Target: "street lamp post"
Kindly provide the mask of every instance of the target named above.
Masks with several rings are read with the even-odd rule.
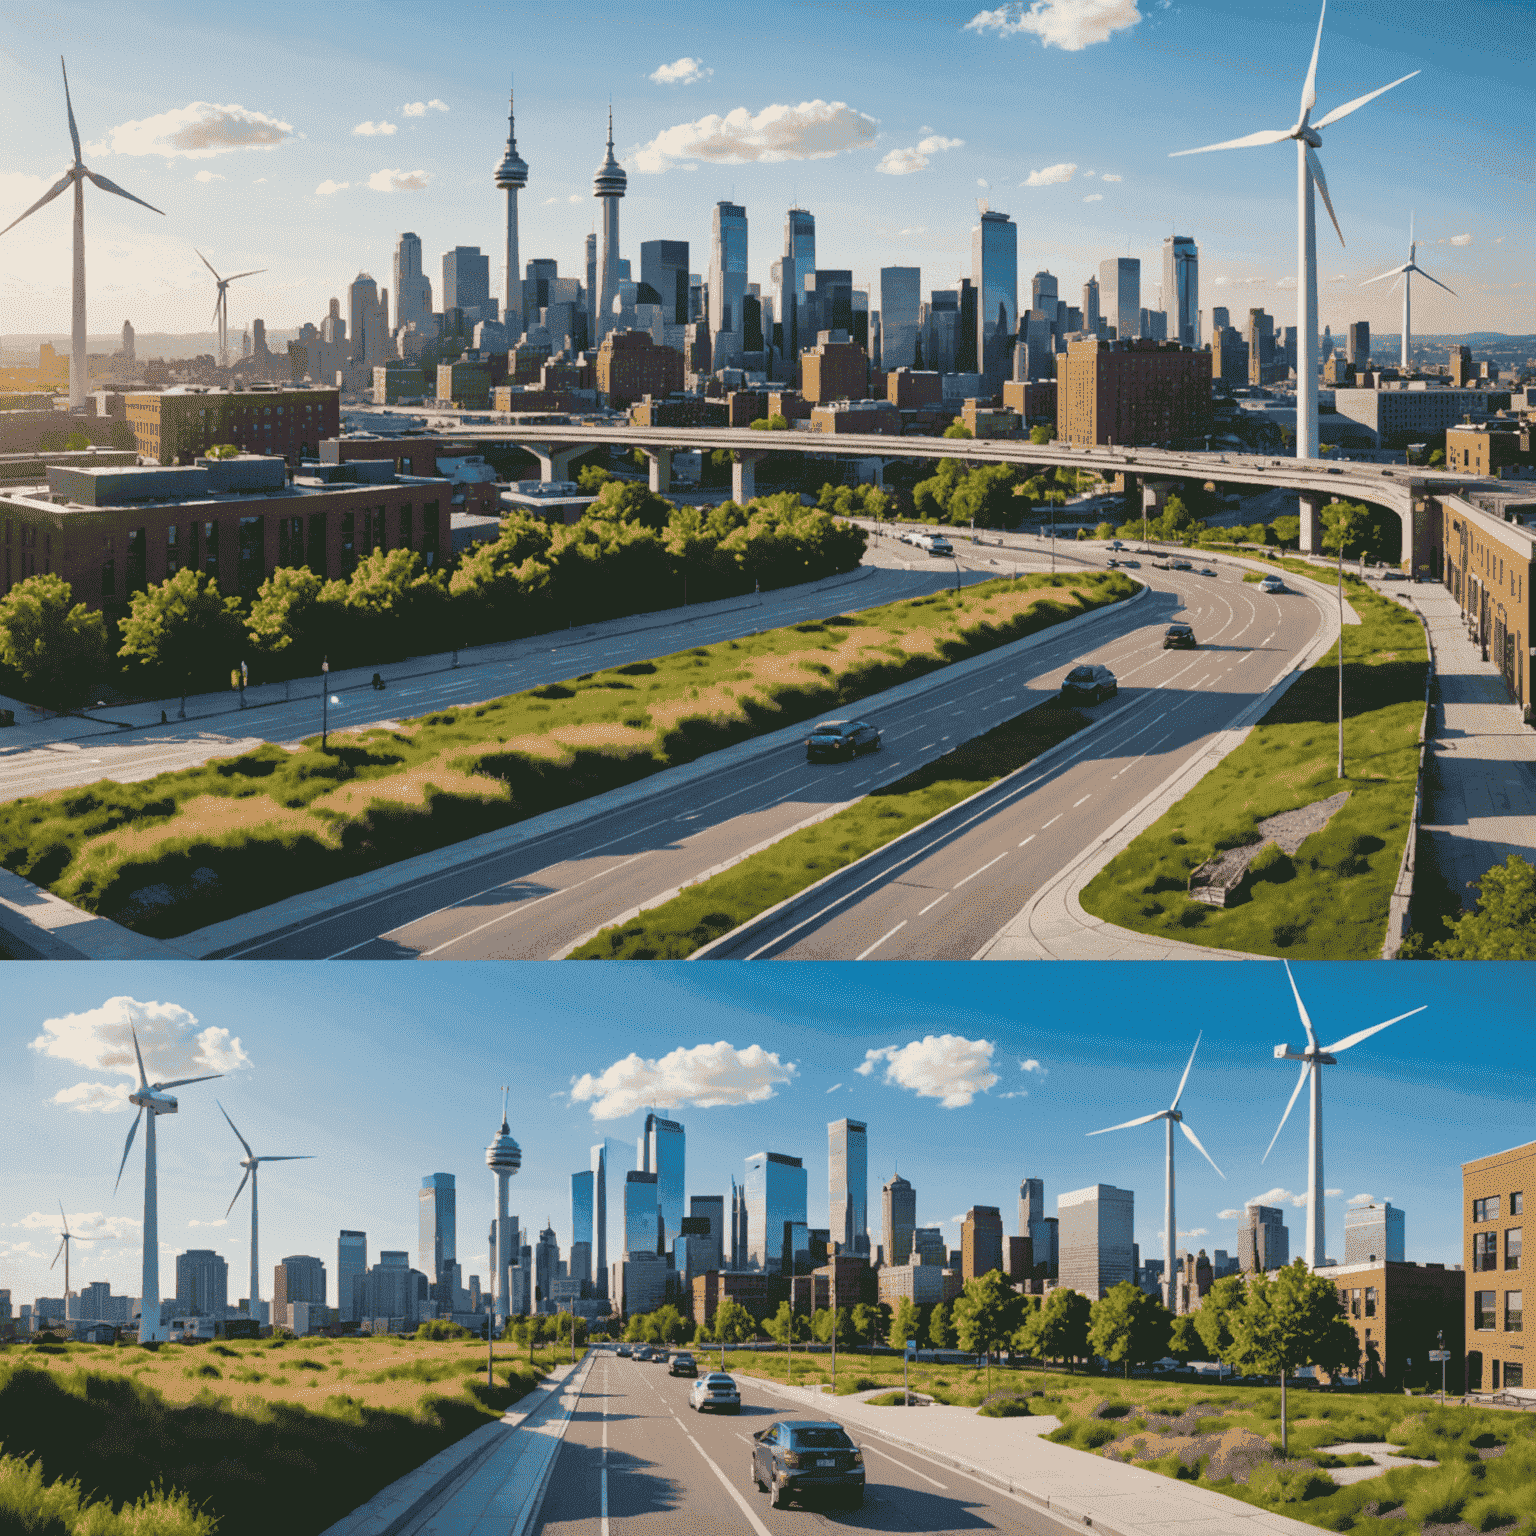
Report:
[[[327,750],[328,722],[328,701],[329,697],[328,680],[328,657],[322,661],[322,751]]]

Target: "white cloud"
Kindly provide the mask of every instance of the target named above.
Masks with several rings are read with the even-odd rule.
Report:
[[[1132,27],[1141,19],[1135,0],[1035,0],[1026,7],[1022,0],[1006,0],[998,9],[980,12],[965,24],[965,30],[992,31],[1005,36],[1029,33],[1040,37],[1043,46],[1056,46],[1066,51],[1079,51],[1091,45],[1107,41],[1114,32]]]
[[[710,76],[714,73],[713,69],[704,67],[702,60],[686,57],[682,57],[670,64],[665,64],[657,68],[648,78],[653,82],[666,85],[679,84],[690,84]]]
[[[922,234],[927,233],[927,226],[908,226],[897,232],[899,236]]]
[[[755,115],[740,107],[723,116],[711,115],[667,129],[635,153],[633,164],[640,173],[660,174],[681,162],[701,160],[725,164],[823,159],[866,146],[874,140],[879,121],[843,103],[818,100],[792,105],[773,104]]]
[[[43,1032],[29,1043],[34,1051],[96,1071],[115,1072],[137,1081],[133,1034],[136,1029],[146,1071],[152,1081],[231,1072],[251,1065],[239,1039],[216,1025],[199,1029],[196,1016],[175,1003],[145,1002],[117,995],[93,1010],[44,1021]],[[82,1112],[115,1108],[101,1100],[114,1089],[102,1084],[79,1084],[54,1099]]]
[[[366,185],[372,190],[379,192],[414,191],[425,190],[430,180],[430,173],[420,170],[384,169],[371,174]]]
[[[80,1082],[55,1094],[48,1102],[84,1113],[109,1113],[127,1108],[130,1088],[126,1083],[113,1085],[95,1082]]]
[[[351,186],[350,182],[338,182],[328,179],[318,185],[315,189],[316,195],[332,195]]]
[[[932,155],[953,149],[963,147],[964,141],[930,133],[911,148],[890,150],[876,168],[882,173],[897,175],[909,174],[926,168]]]
[[[1325,1198],[1336,1198],[1342,1196],[1342,1190],[1335,1188],[1328,1188],[1323,1191]]]
[[[1326,281],[1331,284],[1339,284],[1344,283],[1348,280],[1345,274],[1340,273],[1330,276]]]
[[[255,185],[265,184],[269,178],[263,177],[255,179],[252,184]]]
[[[142,1221],[125,1216],[108,1215],[100,1211],[69,1213],[67,1220],[72,1233],[85,1241],[107,1240],[125,1242],[137,1237],[142,1227]],[[60,1216],[55,1212],[33,1212],[11,1225],[18,1228],[56,1233],[61,1230]]]
[[[189,1228],[220,1228],[228,1225],[227,1218],[209,1221],[202,1221],[194,1218],[189,1220],[187,1224]]]
[[[1000,1094],[998,1097],[1005,1100],[1010,1099],[1028,1097],[1028,1091],[1021,1089]]]
[[[435,98],[425,102],[419,101],[405,104],[402,109],[403,115],[415,118],[423,117],[431,110],[447,113],[450,109],[447,104]]]
[[[1237,1220],[1242,1219],[1246,1213],[1241,1209],[1237,1208],[1228,1208],[1218,1212],[1219,1218],[1226,1221]]]
[[[1106,173],[1100,179],[1109,183],[1119,183],[1123,181],[1123,175]]]
[[[1086,204],[1105,200],[1103,194],[1096,193],[1085,196],[1083,200]]]
[[[968,1106],[977,1092],[985,1092],[998,1082],[998,1074],[990,1069],[995,1045],[985,1040],[970,1041],[960,1036],[946,1034],[909,1042],[906,1046],[869,1050],[857,1070],[861,1075],[870,1076],[882,1062],[886,1064],[882,1081],[910,1090],[922,1097],[939,1098],[946,1109]]]
[[[841,1082],[840,1083],[833,1085],[826,1090],[827,1095],[837,1091],[844,1086]]]
[[[200,101],[141,120],[131,121],[110,129],[104,141],[88,146],[88,153],[97,156],[115,154],[142,156],[205,158],[240,149],[272,149],[294,135],[292,126],[266,114],[236,105],[220,105]]]
[[[679,1047],[658,1060],[646,1060],[633,1052],[598,1075],[584,1074],[572,1084],[572,1103],[591,1102],[591,1116],[597,1120],[619,1119],[649,1106],[676,1108],[685,1105],[707,1108],[761,1102],[774,1097],[775,1085],[791,1082],[799,1068],[755,1044],[739,1050],[724,1041],[687,1048]]]
[[[1370,1193],[1360,1193],[1350,1198],[1346,1203],[1351,1206],[1368,1205],[1375,1203],[1374,1198]]]
[[[977,186],[984,189],[990,189],[990,184],[988,180],[984,178],[977,178]]]
[[[1224,275],[1217,275],[1214,286],[1219,287],[1252,287],[1271,286],[1270,279],[1261,276],[1235,277]]]
[[[1061,163],[1039,170],[1032,170],[1023,185],[1027,187],[1037,187],[1065,183],[1070,181],[1077,171],[1077,165],[1073,163]]]
[[[1018,1064],[1021,1071],[1035,1074],[1043,1078],[1049,1075],[1048,1070],[1035,1058],[1021,1059]]]
[[[397,132],[397,125],[386,121],[374,122],[370,120],[357,124],[352,131],[354,136],[391,136]]]
[[[548,206],[559,203],[562,199],[561,198],[552,196],[543,200],[543,206]]]
[[[1204,1228],[1178,1229],[1177,1235],[1178,1239],[1192,1239],[1207,1236],[1209,1231]],[[1160,1243],[1165,1237],[1166,1229],[1159,1229],[1156,1235]]]
[[[1454,246],[1467,246],[1473,243],[1473,236],[1469,233],[1463,233],[1449,238],[1449,243]]]
[[[1264,1193],[1249,1199],[1244,1203],[1249,1207],[1262,1205],[1272,1207],[1288,1204],[1296,1208],[1306,1207],[1308,1197],[1305,1192],[1298,1194],[1281,1187],[1276,1187]]]
[[[210,183],[216,181],[222,181],[226,179],[223,175],[217,173],[213,173],[205,169],[196,173],[194,179],[201,183]]]

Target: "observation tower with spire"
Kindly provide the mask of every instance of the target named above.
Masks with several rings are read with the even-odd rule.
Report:
[[[511,1314],[510,1270],[516,1250],[515,1227],[509,1215],[509,1180],[519,1171],[521,1164],[521,1149],[510,1133],[506,1111],[508,1089],[503,1086],[503,1114],[499,1131],[488,1146],[486,1153],[487,1165],[495,1175],[497,1188],[497,1213],[493,1234],[493,1317],[505,1322]]]
[[[613,118],[610,104],[606,158],[594,176],[594,196],[602,201],[602,231],[599,246],[598,298],[593,344],[598,345],[613,325],[613,305],[618,293],[619,271],[619,219],[618,200],[624,197],[628,178],[613,154]]]
[[[528,183],[528,166],[518,154],[515,137],[515,105],[513,93],[509,90],[509,133],[505,153],[495,172],[495,185],[507,193],[506,274],[506,295],[503,313],[504,324],[514,340],[522,335],[525,329],[522,311],[522,291],[519,260],[518,215],[517,193]]]

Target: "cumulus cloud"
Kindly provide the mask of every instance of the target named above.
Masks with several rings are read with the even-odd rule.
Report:
[[[1114,32],[1132,27],[1142,19],[1135,0],[1035,0],[1026,6],[1022,0],[1007,0],[998,9],[981,11],[965,24],[965,29],[1008,36],[1026,33],[1038,36],[1045,47],[1056,46],[1066,51],[1077,51],[1108,40]]]
[[[397,126],[386,121],[374,122],[370,120],[357,124],[351,132],[356,136],[391,136],[397,132]]]
[[[1346,1203],[1350,1206],[1357,1206],[1370,1205],[1376,1202],[1374,1198],[1370,1193],[1360,1193],[1350,1198]]]
[[[726,1041],[679,1048],[658,1059],[644,1059],[634,1052],[595,1076],[589,1073],[574,1081],[571,1091],[572,1103],[590,1102],[593,1120],[616,1120],[651,1105],[672,1108],[688,1105],[706,1108],[762,1102],[775,1096],[775,1086],[790,1082],[799,1069],[756,1044],[738,1050]]]
[[[701,60],[689,57],[683,57],[657,68],[649,77],[652,82],[665,85],[690,84],[714,74],[713,68],[706,68]]]
[[[792,105],[773,104],[754,115],[742,107],[722,116],[714,114],[667,129],[637,151],[633,161],[636,170],[657,175],[682,162],[701,160],[725,164],[823,159],[866,146],[874,140],[879,121],[843,103],[818,100]]]
[[[1066,183],[1072,179],[1078,169],[1076,163],[1060,163],[1043,169],[1031,171],[1023,185],[1027,187],[1036,187]]]
[[[201,183],[210,183],[216,181],[222,181],[226,179],[223,175],[211,172],[205,169],[196,173],[194,179]]]
[[[1228,1208],[1218,1212],[1219,1218],[1225,1221],[1229,1221],[1242,1219],[1246,1213],[1241,1209],[1237,1208]]]
[[[926,168],[934,154],[962,147],[964,141],[930,133],[912,147],[894,149],[888,152],[876,168],[884,174],[901,175],[909,174]]]
[[[908,226],[897,232],[899,236],[923,234],[927,233],[927,226]]]
[[[1123,181],[1123,176],[1119,174],[1114,174],[1106,173],[1100,179],[1109,183],[1119,183]]]
[[[1087,204],[1104,200],[1104,194],[1095,193],[1085,196],[1083,200]]]
[[[425,190],[430,180],[430,173],[420,170],[383,169],[371,174],[367,183],[369,189],[379,192],[414,191]]]
[[[237,105],[222,105],[198,101],[145,119],[128,122],[110,129],[104,141],[88,146],[88,152],[97,156],[113,154],[140,156],[207,158],[240,149],[271,150],[294,135],[292,126],[272,116]]]
[[[194,1218],[189,1220],[187,1224],[189,1228],[219,1228],[227,1225],[227,1218],[208,1221],[202,1221]]]
[[[946,1034],[912,1041],[901,1047],[890,1046],[866,1052],[865,1060],[856,1070],[867,1077],[884,1063],[883,1081],[916,1093],[920,1097],[938,1098],[945,1109],[968,1106],[977,1093],[987,1091],[999,1081],[998,1074],[990,1069],[995,1045],[985,1040],[970,1041],[961,1036]]]
[[[1278,280],[1274,286],[1279,289],[1286,290],[1296,289],[1297,283],[1297,278],[1293,275],[1287,275]]]
[[[1027,1073],[1032,1073],[1044,1077],[1048,1075],[1047,1069],[1036,1059],[1031,1058],[1020,1060],[1019,1069]]]
[[[1449,243],[1454,246],[1467,246],[1473,243],[1473,236],[1469,233],[1463,233],[1449,238]]]
[[[1236,277],[1225,275],[1217,275],[1214,286],[1219,287],[1249,287],[1270,286],[1270,279],[1260,276]]]
[[[84,1241],[108,1240],[125,1242],[139,1235],[143,1222],[126,1216],[108,1215],[101,1211],[68,1213],[67,1221],[72,1233]],[[32,1212],[11,1226],[35,1231],[58,1232],[61,1226],[59,1214],[55,1212]]]
[[[1208,1230],[1204,1228],[1187,1229],[1178,1229],[1177,1234],[1178,1239],[1193,1239],[1208,1236]],[[1165,1237],[1166,1229],[1159,1229],[1156,1235],[1158,1240],[1162,1241]]]
[[[328,179],[318,185],[315,189],[316,195],[332,195],[351,186],[350,182],[338,182]]]
[[[424,117],[429,110],[447,113],[450,109],[447,104],[435,98],[425,102],[419,101],[405,104],[402,109],[403,115],[415,118]]]
[[[131,1090],[128,1084],[108,1084],[92,1082],[82,1082],[57,1092],[48,1102],[84,1113],[98,1112],[108,1113],[128,1108],[128,1096]]]
[[[990,185],[989,181],[984,178],[977,178],[977,186],[985,189],[989,189]]]

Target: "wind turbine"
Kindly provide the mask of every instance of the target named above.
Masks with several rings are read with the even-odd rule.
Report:
[[[1309,119],[1317,100],[1316,76],[1326,4],[1324,0],[1310,65],[1300,100],[1300,115],[1294,127],[1284,130],[1262,130],[1231,141],[1173,153],[1172,157],[1232,148],[1266,145],[1292,139],[1296,141],[1298,185],[1298,261],[1296,458],[1314,458],[1317,441],[1318,344],[1317,325],[1317,275],[1314,188],[1320,195],[1343,245],[1344,241],[1328,190],[1321,162],[1316,153],[1322,142],[1319,131],[1358,110],[1380,95],[1414,77],[1418,71],[1336,108],[1314,124]]]
[[[216,279],[217,293],[212,319],[217,329],[219,367],[228,367],[228,344],[227,290],[230,283],[244,277],[264,272],[269,269],[255,269],[225,277],[220,276],[201,252],[197,250],[200,259]]]
[[[1175,1124],[1224,1180],[1225,1176],[1184,1120],[1178,1106],[1188,1079],[1203,1031],[1197,1038],[1174,1098],[1169,1108],[1103,1130],[1087,1133],[1091,1136],[1139,1126],[1161,1119],[1166,1122],[1165,1215],[1165,1268],[1164,1275],[1165,1303],[1171,1312],[1176,1310],[1177,1293],[1174,1277],[1174,1262],[1176,1253],[1174,1128]]]
[[[86,178],[103,190],[122,197],[163,215],[163,211],[155,208],[104,177],[87,169],[82,162],[80,138],[72,109],[64,61],[61,55],[69,128],[74,150],[74,163],[42,197],[3,230],[1,236],[74,184],[72,316],[70,371],[70,410],[83,409],[87,387],[83,185]]]
[[[215,1074],[154,1084],[148,1083],[136,1033],[133,1029],[133,1041],[138,1065],[139,1087],[128,1099],[141,1110],[129,1130],[114,1192],[120,1183],[139,1123],[147,1113],[141,1307],[139,1343],[161,1342],[169,1335],[160,1322],[160,1308],[156,1136],[157,1116],[178,1112],[178,1101],[165,1090],[223,1076]]]
[[[1410,254],[1406,263],[1364,283],[1361,287],[1368,286],[1395,276],[1401,276],[1403,289],[1403,301],[1400,362],[1403,370],[1407,371],[1410,366],[1410,327],[1411,319],[1410,296],[1411,274],[1416,273],[1457,297],[1447,286],[1425,272],[1416,264],[1416,242],[1414,238],[1413,215],[1410,217]]]
[[[226,1218],[249,1180],[252,1189],[250,1243],[249,1316],[259,1322],[259,1294],[257,1176],[259,1166],[262,1162],[289,1160],[308,1160],[315,1155],[256,1156],[248,1143],[235,1126],[221,1102],[216,1100],[227,1122],[245,1150],[246,1158],[240,1162],[245,1173],[226,1211]]]
[[[56,1266],[61,1254],[65,1260],[65,1321],[68,1322],[68,1302],[71,1294],[70,1283],[70,1246],[72,1242],[94,1240],[72,1233],[68,1227],[67,1217],[60,1202],[61,1219],[63,1226],[61,1234],[61,1245],[49,1270]]]
[[[1308,1187],[1308,1222],[1304,1257],[1308,1268],[1315,1270],[1324,1258],[1324,1211],[1322,1197],[1323,1172],[1321,1070],[1323,1066],[1336,1064],[1337,1055],[1393,1024],[1424,1010],[1426,1005],[1357,1032],[1326,1046],[1319,1046],[1310,1017],[1299,995],[1289,964],[1285,962],[1286,973],[1307,1038],[1306,1050],[1297,1053],[1284,1044],[1274,1047],[1274,1059],[1297,1060],[1303,1063],[1298,1081],[1275,1134],[1261,1162],[1267,1159],[1303,1087],[1311,1079]]]

